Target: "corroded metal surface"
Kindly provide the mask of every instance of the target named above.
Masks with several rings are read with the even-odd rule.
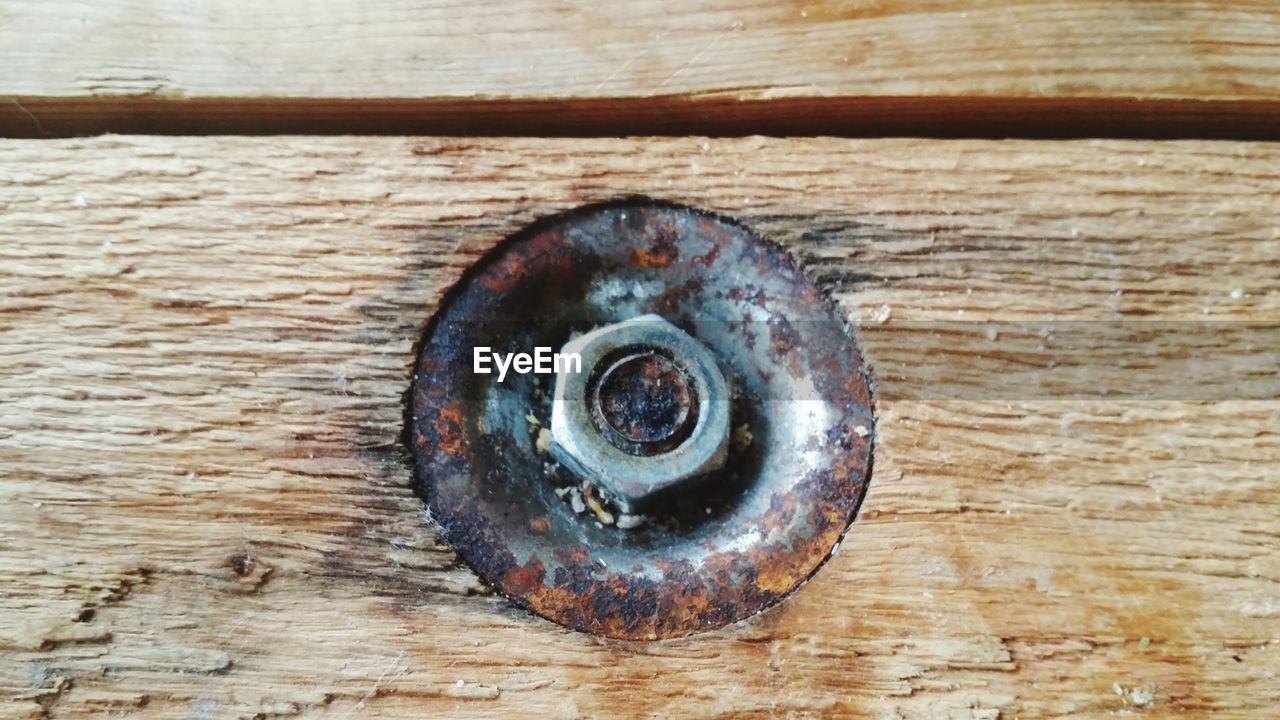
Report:
[[[445,538],[481,577],[518,603],[565,626],[616,638],[649,639],[684,635],[733,623],[779,601],[817,570],[844,534],[866,489],[874,431],[871,400],[860,355],[840,312],[782,250],[726,219],[679,206],[633,201],[588,207],[538,224],[489,253],[449,294],[428,329],[412,382],[410,433],[421,491]],[[602,523],[564,500],[564,489],[576,480],[552,463],[540,438],[549,420],[549,377],[473,375],[472,348],[485,345],[497,352],[529,352],[537,346],[560,348],[574,333],[650,313],[662,315],[714,352],[733,389],[733,441],[727,465],[693,490],[674,495],[632,530]]]
[[[558,372],[552,401],[549,449],[551,456],[573,474],[602,492],[599,500],[625,514],[646,513],[665,508],[673,495],[683,494],[724,467],[728,459],[732,412],[732,390],[712,352],[684,331],[659,316],[646,315],[598,328],[569,342],[564,348],[579,353],[584,373]],[[652,429],[661,432],[662,402],[637,401],[637,396],[648,396],[646,389],[602,388],[603,375],[619,369],[613,359],[636,352],[667,353],[675,372],[640,379],[639,385],[661,382],[664,375],[679,375],[690,389],[690,416],[677,431],[688,429],[687,435],[675,431],[664,441],[649,443],[628,441],[626,435],[611,428],[599,408],[602,390],[605,404],[628,405],[629,409],[614,407],[613,420],[642,436]],[[675,388],[682,384],[668,378],[667,388]]]
[[[697,396],[693,383],[674,360],[655,350],[648,349],[636,352],[629,352],[617,359],[610,360],[593,388],[591,400],[594,420],[598,429],[617,447],[633,455],[644,456],[655,455],[687,437],[697,419]]]

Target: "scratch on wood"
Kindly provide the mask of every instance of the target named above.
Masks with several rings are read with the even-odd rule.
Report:
[[[409,671],[409,666],[406,662],[402,667],[401,664],[408,652],[402,649],[399,654],[389,663],[372,685],[344,716],[349,718],[356,712],[364,709],[369,701],[376,696],[380,687],[391,677],[403,675]]]

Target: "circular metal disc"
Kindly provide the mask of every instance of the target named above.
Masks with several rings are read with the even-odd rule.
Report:
[[[725,218],[671,204],[632,201],[591,206],[542,222],[505,242],[479,262],[447,296],[423,340],[411,392],[411,437],[420,489],[447,542],[483,579],[519,604],[570,628],[617,638],[652,639],[685,635],[739,621],[783,599],[820,567],[851,522],[866,488],[874,430],[869,389],[858,348],[839,310],[781,249]],[[688,332],[713,352],[733,387],[733,442],[727,466],[697,487],[668,499],[631,530],[599,522],[590,510],[579,514],[555,489],[566,480],[544,450],[553,376],[509,372],[505,379],[473,372],[475,347],[498,353],[533,353],[540,346],[557,352],[573,334],[649,313],[658,314]]]

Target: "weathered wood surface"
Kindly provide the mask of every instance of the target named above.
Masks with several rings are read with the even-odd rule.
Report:
[[[1275,133],[1280,126],[1280,7],[1270,0],[1145,2],[961,0],[858,0],[830,2],[737,1],[568,3],[550,0],[491,3],[280,0],[266,3],[0,0],[0,133],[37,137],[125,128],[162,132],[319,130],[417,132],[500,130],[517,134],[565,132],[685,133],[690,125],[712,132],[1026,133],[1041,132],[1144,133],[1169,125],[1216,132]]]
[[[789,717],[1030,718],[1118,715],[1265,718],[1280,704],[1280,419],[1273,346],[1189,321],[1273,322],[1280,318],[1280,146],[1230,143],[769,140],[597,140],[107,137],[101,139],[0,142],[0,684],[3,717],[630,717]],[[789,601],[747,622],[698,637],[650,644],[606,641],[567,631],[515,609],[483,588],[426,526],[399,436],[413,345],[441,294],[479,254],[528,220],[584,202],[641,192],[730,213],[793,249],[862,324],[861,336],[877,382],[879,433],[871,492],[837,556]],[[1118,364],[1053,385],[1054,332],[1074,321],[1110,328],[1157,320],[1184,322],[1182,333],[1134,342],[1178,359],[1193,345],[1246,370],[1180,389]],[[938,340],[930,321],[957,321],[959,329]],[[1030,341],[1000,322],[1031,321]],[[1000,374],[1026,384],[1001,393]]]

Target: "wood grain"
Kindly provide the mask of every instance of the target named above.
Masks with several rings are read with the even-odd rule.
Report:
[[[1274,345],[1225,331],[1251,322],[1263,332],[1280,324],[1280,146],[1242,143],[774,140],[601,140],[107,137],[101,139],[0,142],[0,691],[4,717],[736,717],[1036,718],[1105,716],[1261,718],[1280,705],[1280,441]],[[611,642],[567,631],[515,609],[486,590],[426,526],[399,437],[413,346],[442,293],[481,252],[537,216],[635,192],[728,212],[792,249],[856,320],[877,384],[878,439],[871,492],[837,555],[788,602],[744,623],[693,638],[655,643]],[[1055,337],[1072,327],[1120,328],[1160,321],[1178,330],[1112,347],[1085,333],[1078,358],[1154,348],[1174,361],[1196,347],[1222,363],[1198,395],[1147,381],[1152,371],[1101,364],[1054,382]]]
[[[734,1],[573,3],[533,0],[499,3],[298,1],[246,4],[120,0],[51,3],[40,0],[2,0],[0,9],[0,133],[33,136],[128,130],[152,132],[496,132],[520,134],[752,133],[1129,134],[1208,133],[1271,134],[1280,129],[1280,9],[1271,0],[1142,2],[961,0]]]

